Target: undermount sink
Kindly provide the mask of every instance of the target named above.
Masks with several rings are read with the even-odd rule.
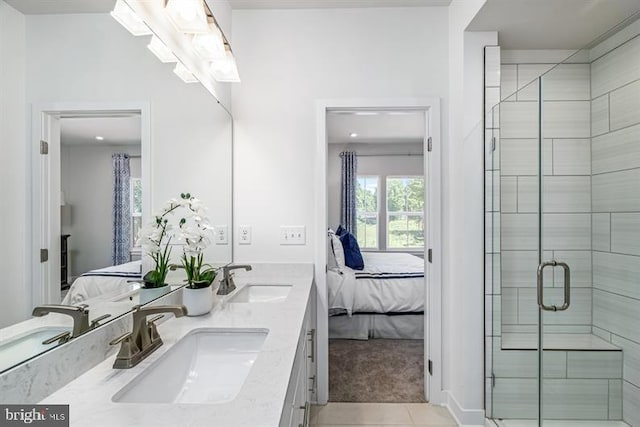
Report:
[[[0,343],[0,370],[4,370],[21,362],[25,359],[39,354],[50,348],[52,348],[58,345],[58,340],[45,346],[42,342],[63,332],[71,332],[71,328],[62,326],[48,326],[30,330],[32,331],[19,335],[4,342]]]
[[[197,404],[230,402],[237,396],[261,349],[268,332],[263,329],[196,329],[185,336],[143,372],[112,397],[113,402],[134,403],[190,403]]]
[[[248,284],[239,290],[236,295],[233,296],[230,301],[232,303],[242,303],[265,302],[280,302],[286,299],[291,289],[291,285],[277,284],[279,285],[268,285]]]

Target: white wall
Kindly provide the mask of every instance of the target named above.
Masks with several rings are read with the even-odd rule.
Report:
[[[69,277],[77,276],[90,270],[105,267],[111,265],[112,213],[112,195],[113,183],[112,154],[118,152],[123,152],[133,155],[140,155],[140,145],[124,146],[101,146],[96,144],[78,145],[62,145],[61,149],[61,185],[65,194],[66,208],[70,217],[67,224],[63,214],[62,233],[71,235],[68,240],[69,254]],[[131,176],[140,178],[140,158],[131,158],[130,162]]]
[[[232,95],[236,131],[234,172],[236,224],[252,225],[252,245],[237,245],[235,255],[236,261],[313,261],[314,243],[309,232],[306,246],[279,246],[279,225],[305,225],[309,228],[314,222],[314,181],[316,125],[316,99],[358,98],[447,97],[447,79],[446,8],[336,9],[308,10],[234,10],[233,15],[233,45],[243,82],[234,87]]]
[[[329,144],[328,153],[328,171],[327,175],[328,193],[328,214],[329,226],[335,229],[340,222],[341,185],[341,159],[339,155],[344,150],[352,151],[366,155],[358,157],[358,175],[378,175],[382,181],[387,176],[396,176],[400,175],[411,176],[424,176],[424,159],[422,155],[404,156],[382,156],[381,154],[393,153],[398,154],[423,154],[423,145],[419,143],[408,144],[404,143],[383,143],[363,144]],[[381,216],[380,227],[384,221]],[[375,154],[375,156],[366,156],[367,154]]]
[[[454,345],[453,354],[465,354],[461,361],[454,355],[454,360],[462,365],[452,365],[456,385],[452,387],[452,395],[467,413],[463,417],[466,424],[481,424],[483,413],[478,409],[483,408],[484,370],[484,218],[484,134],[483,111],[484,87],[484,46],[497,45],[497,32],[464,32],[464,138],[463,142],[464,194],[463,235],[464,243],[461,251],[464,268],[457,290],[461,291],[456,304],[456,310],[450,313],[455,319],[454,323],[461,321],[453,334],[463,338]],[[457,265],[461,261],[459,257],[451,256],[452,264]]]
[[[464,30],[483,4],[485,0],[454,0],[449,7],[449,77],[450,100],[449,113],[449,144],[444,149],[443,228],[444,255],[443,282],[443,360],[448,362],[443,373],[444,388],[449,391],[449,404],[454,414],[462,424],[483,425],[483,328],[483,219],[483,166],[482,162],[483,144],[482,118],[483,58],[482,45],[497,43],[497,34],[494,41],[481,35],[466,34]]]
[[[24,238],[27,227],[25,220],[28,216],[27,204],[29,203],[25,170],[22,166],[26,163],[25,131],[26,127],[25,80],[26,63],[25,24],[24,16],[0,0],[0,153],[0,170],[2,174],[0,180],[0,199],[3,207],[0,211],[0,234],[4,243],[0,246],[0,271],[2,271],[2,300],[10,303],[0,309],[0,327],[22,320],[26,314],[26,302],[30,297],[24,285],[24,280],[26,269],[26,242]]]
[[[455,0],[449,8],[415,8],[308,10],[234,10],[234,48],[244,83],[235,87],[232,94],[236,131],[235,195],[237,224],[253,225],[253,245],[236,247],[236,261],[312,261],[313,240],[303,247],[282,247],[278,245],[278,225],[283,224],[313,225],[313,180],[315,124],[314,102],[318,99],[440,96],[443,100],[443,221],[444,297],[443,306],[445,346],[443,350],[444,389],[448,389],[459,418],[466,424],[482,423],[483,298],[482,257],[482,190],[465,206],[465,162],[478,162],[469,172],[471,178],[482,184],[482,139],[465,160],[465,138],[472,125],[462,126],[463,122],[482,118],[465,112],[465,105],[470,103],[481,113],[482,99],[482,68],[478,69],[477,93],[465,95],[465,66],[464,30],[485,0]],[[469,282],[460,268],[468,242],[481,272]],[[465,210],[478,213],[479,229],[467,237],[464,232]],[[481,48],[470,52],[477,64],[482,65],[482,52]]]

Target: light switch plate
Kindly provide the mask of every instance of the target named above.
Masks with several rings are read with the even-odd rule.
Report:
[[[227,245],[228,243],[228,226],[226,225],[217,225],[215,226],[214,227],[214,236],[215,244],[218,245]]]
[[[306,231],[305,226],[280,226],[280,245],[306,245]]]
[[[241,244],[247,244],[245,245],[251,244],[251,226],[250,226],[242,225],[244,226],[239,226],[238,239],[238,243]]]

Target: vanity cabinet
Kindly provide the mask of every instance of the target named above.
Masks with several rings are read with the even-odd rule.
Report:
[[[315,290],[314,286],[308,302],[302,329],[299,338],[292,372],[289,383],[280,423],[280,427],[308,427],[310,420],[310,403],[315,400],[316,386],[316,367]]]

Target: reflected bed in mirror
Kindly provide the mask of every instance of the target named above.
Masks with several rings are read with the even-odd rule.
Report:
[[[141,259],[141,274],[152,268],[149,260],[135,245],[137,227],[146,223],[165,201],[184,191],[195,193],[209,209],[208,214],[215,229],[225,235],[206,250],[205,263],[225,264],[232,261],[231,168],[232,138],[232,119],[226,108],[200,84],[184,84],[173,72],[174,64],[161,64],[147,48],[151,36],[133,37],[109,15],[115,0],[101,11],[68,10],[58,14],[39,14],[37,10],[24,9],[24,1],[5,1],[0,11],[4,22],[11,22],[13,26],[0,28],[0,35],[24,40],[16,45],[16,57],[4,58],[14,65],[23,60],[22,67],[9,68],[2,78],[15,83],[22,98],[1,97],[0,106],[15,113],[15,145],[32,147],[28,156],[10,156],[0,160],[0,180],[15,183],[10,192],[1,189],[0,197],[14,200],[18,188],[25,203],[16,203],[15,209],[0,211],[0,221],[16,229],[2,237],[15,243],[2,254],[12,262],[5,263],[3,297],[0,302],[0,372],[64,343],[62,338],[43,345],[48,340],[73,329],[73,318],[56,312],[33,318],[32,308],[48,304],[88,305],[88,323],[101,318],[98,324],[102,325],[159,296],[141,295],[134,278],[124,277],[116,285],[90,275]],[[129,191],[130,214],[129,245],[123,257],[112,259],[113,223],[112,160],[115,153],[128,154],[131,180]],[[161,292],[169,292],[183,285],[184,271],[171,272],[171,286]],[[175,249],[171,262],[179,263],[180,250]],[[221,91],[222,100],[230,98],[225,90]],[[99,163],[93,163],[92,157],[100,157]],[[84,2],[77,2],[75,7],[82,8]],[[87,56],[87,46],[93,47]]]

